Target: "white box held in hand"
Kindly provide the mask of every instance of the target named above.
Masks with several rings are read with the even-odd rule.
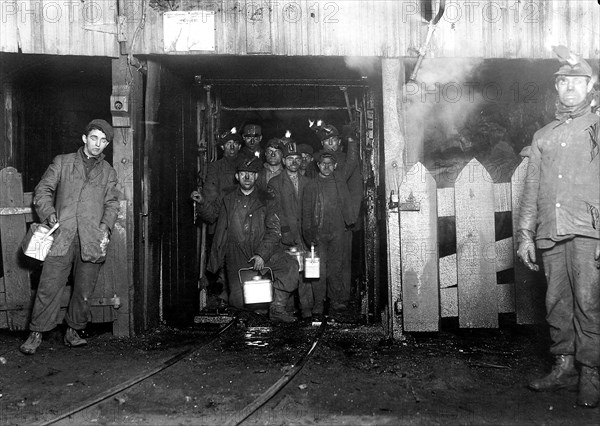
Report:
[[[51,234],[59,227],[58,221],[51,229],[42,224],[32,223],[22,243],[22,249],[25,255],[41,261],[44,261],[53,243],[54,239]]]
[[[305,263],[304,268],[305,278],[320,278],[320,258],[315,257],[315,252],[314,245],[311,245],[311,250],[310,257],[305,257]]]

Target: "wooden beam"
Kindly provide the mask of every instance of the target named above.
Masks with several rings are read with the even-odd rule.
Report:
[[[10,166],[17,167],[15,155],[16,151],[14,129],[14,124],[15,120],[13,107],[15,95],[12,81],[9,77],[9,70],[3,65],[4,59],[0,63],[0,106],[3,108],[0,112],[0,170]]]
[[[134,277],[134,259],[137,254],[134,250],[135,237],[134,233],[136,217],[134,209],[135,196],[134,185],[134,150],[137,145],[141,144],[143,135],[143,81],[141,73],[134,67],[129,66],[126,55],[112,61],[112,88],[129,86],[129,103],[131,127],[116,128],[113,144],[113,163],[124,198],[120,215],[112,234],[112,241],[115,251],[115,260],[114,271],[117,281],[116,288],[117,294],[121,301],[121,308],[116,311],[116,318],[113,328],[113,333],[118,336],[128,336],[134,334],[136,320],[133,309],[135,292]]]
[[[384,58],[382,62],[384,156],[385,170],[385,194],[388,202],[393,200],[397,204],[388,203],[387,213],[388,257],[388,283],[387,332],[392,338],[401,339],[403,334],[402,317],[402,294],[399,211],[397,205],[399,189],[405,173],[404,171],[403,154],[405,146],[403,112],[401,101],[401,89],[404,83],[404,77],[405,71],[404,64],[400,58]]]
[[[2,256],[2,262],[4,273],[4,281],[5,302],[7,306],[27,305],[31,304],[31,285],[29,271],[24,267],[21,259],[23,255],[20,247],[26,232],[25,216],[21,215],[13,215],[9,216],[0,216],[0,240]],[[23,205],[23,194],[22,177],[13,166],[0,170],[0,207],[14,207]],[[29,318],[26,312],[20,311],[8,311],[7,318],[8,327],[12,330],[22,330],[26,329]]]

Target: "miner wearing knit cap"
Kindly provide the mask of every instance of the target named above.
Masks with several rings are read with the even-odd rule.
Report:
[[[553,48],[561,63],[555,78],[555,85],[558,95],[554,120],[535,133],[529,152],[528,174],[520,204],[517,233],[519,242],[517,256],[530,270],[539,270],[538,260],[543,263],[547,282],[546,297],[547,320],[552,342],[550,349],[555,358],[555,363],[550,373],[529,383],[529,388],[538,391],[549,391],[578,385],[577,404],[584,407],[597,407],[600,399],[600,285],[600,124],[597,116],[591,112],[592,68],[586,61],[562,45]]]
[[[74,153],[55,156],[34,191],[33,204],[40,221],[51,227],[59,227],[53,235],[54,239],[44,263],[29,325],[30,334],[20,348],[21,352],[30,355],[36,352],[42,341],[42,333],[55,328],[61,306],[61,295],[70,275],[71,269],[75,269],[73,290],[65,318],[67,325],[64,341],[65,345],[72,347],[81,346],[87,343],[78,333],[86,327],[90,317],[90,307],[88,301],[94,288],[100,268],[106,257],[111,232],[118,215],[120,193],[117,189],[117,174],[111,165],[105,161],[103,152],[113,139],[114,133],[112,126],[103,119],[94,119],[86,126],[82,136],[83,146]]]

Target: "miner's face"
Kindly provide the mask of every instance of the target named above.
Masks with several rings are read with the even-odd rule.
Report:
[[[241,147],[238,143],[232,140],[230,140],[225,143],[223,147],[224,153],[223,152],[224,157],[235,157],[238,153]]]
[[[82,135],[82,140],[84,144],[84,151],[87,156],[92,157],[96,157],[100,155],[104,149],[108,146],[110,142],[106,139],[106,134],[100,130],[96,129],[92,129],[87,135]]]
[[[244,142],[246,146],[247,147],[253,151],[257,151],[259,149],[261,140],[262,140],[262,135],[252,134],[247,134],[243,135]]]
[[[241,188],[245,190],[248,190],[253,188],[257,179],[258,173],[254,172],[246,171],[238,171],[235,176],[239,183]]]
[[[322,141],[322,145],[324,150],[326,151],[330,151],[335,152],[339,150],[341,140],[340,140],[339,136],[333,136],[329,138]]]
[[[310,163],[312,163],[314,160],[313,156],[311,154],[307,153],[302,153],[302,158],[301,169],[306,169]]]
[[[557,91],[560,102],[567,107],[578,105],[584,101],[587,95],[592,89],[593,83],[590,78],[583,76],[561,76],[557,77],[555,86]]]
[[[321,176],[326,177],[330,176],[334,171],[336,167],[336,162],[331,158],[324,158],[319,162],[317,163],[320,173]]]
[[[265,152],[265,155],[266,161],[269,165],[274,166],[281,164],[282,156],[282,151],[279,149],[272,147],[268,147]]]
[[[286,169],[292,172],[297,172],[302,162],[302,157],[299,155],[288,155],[285,159],[285,165]]]

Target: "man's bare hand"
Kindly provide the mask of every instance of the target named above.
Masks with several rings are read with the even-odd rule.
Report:
[[[193,191],[190,196],[191,199],[195,202],[199,204],[203,203],[204,199],[204,198],[200,192],[198,191]]]
[[[264,259],[259,255],[253,255],[248,261],[248,263],[253,262],[254,262],[253,267],[253,269],[257,271],[261,271],[264,267]]]
[[[57,217],[56,213],[51,213],[46,220],[49,226],[52,227],[57,223]]]

